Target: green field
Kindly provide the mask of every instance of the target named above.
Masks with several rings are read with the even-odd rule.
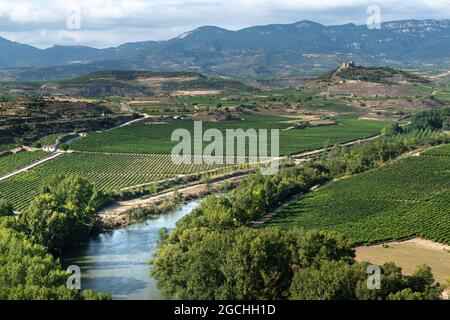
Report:
[[[439,147],[430,149],[423,153],[421,154],[424,156],[439,156],[446,157],[450,156],[450,145],[446,145]]]
[[[0,145],[0,152],[8,151],[9,150],[15,147],[17,147],[17,145],[13,144],[2,144],[4,145]]]
[[[0,158],[0,177],[15,170],[23,167],[34,162],[43,158],[48,154],[37,150],[36,152],[20,152],[16,154],[13,154]]]
[[[436,91],[436,95],[439,99],[443,101],[450,102],[450,87],[446,87],[442,88],[438,88]]]
[[[223,132],[227,129],[280,129],[280,151],[282,155],[294,154],[302,151],[311,150],[375,135],[390,123],[386,122],[358,120],[350,116],[337,118],[340,125],[308,128],[303,130],[294,129],[290,130],[282,130],[293,126],[293,118],[282,117],[249,115],[240,120],[217,122],[203,122],[203,131],[212,128],[217,128]],[[71,146],[74,150],[122,153],[169,154],[177,143],[171,141],[172,132],[180,127],[193,132],[193,121],[169,121],[162,124],[138,124],[100,133],[91,133],[88,137],[74,142]]]
[[[34,143],[33,142],[33,146],[38,146],[38,144],[42,146],[50,146],[55,145],[60,137],[64,136],[64,134],[62,133],[56,133],[58,134],[53,134],[45,136],[40,139]]]
[[[199,165],[183,165],[177,166],[172,163],[170,156],[164,155],[119,155],[80,153],[74,153],[62,156],[30,171],[0,182],[0,198],[4,197],[12,202],[16,210],[22,210],[26,208],[29,202],[37,193],[42,183],[50,176],[60,174],[75,174],[87,178],[97,186],[100,190],[109,191],[117,191],[121,189],[151,182],[163,180],[186,174],[196,174],[218,168],[217,166]]]
[[[365,244],[388,240],[398,240],[414,236],[418,236],[443,243],[450,244],[450,146],[446,145],[432,150],[419,157],[411,157],[372,171],[357,175],[328,185],[300,199],[282,211],[270,221],[267,225],[276,225],[286,228],[298,227],[308,229],[330,229],[339,231],[347,235],[357,244]]]

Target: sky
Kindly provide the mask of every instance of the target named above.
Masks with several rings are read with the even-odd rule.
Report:
[[[236,30],[251,26],[278,23],[292,23],[303,20],[315,21],[327,25],[335,25],[347,23],[365,24],[370,15],[367,11],[368,7],[375,5],[379,7],[382,21],[388,21],[406,19],[435,19],[450,18],[450,0],[0,0],[0,36],[15,41],[43,48],[55,45],[85,45],[98,48],[116,46],[123,43],[150,40],[167,40],[203,25],[213,25],[232,30]]]

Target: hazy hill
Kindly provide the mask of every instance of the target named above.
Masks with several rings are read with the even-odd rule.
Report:
[[[3,73],[3,78],[12,80],[66,78],[98,70],[111,69],[111,65],[116,64],[119,69],[149,69],[171,71],[187,70],[213,74],[248,76],[278,75],[305,72],[314,72],[330,70],[343,61],[354,60],[366,65],[422,67],[427,66],[450,67],[450,20],[407,20],[383,23],[381,30],[370,30],[365,26],[350,24],[338,26],[325,26],[314,22],[302,21],[293,24],[258,26],[235,31],[231,31],[211,26],[201,27],[168,41],[128,43],[115,48],[99,49],[84,47],[57,46],[43,50],[0,39],[0,68],[21,68]],[[23,70],[23,68],[36,68],[33,70]]]

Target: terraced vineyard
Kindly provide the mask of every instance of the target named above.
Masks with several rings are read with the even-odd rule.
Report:
[[[21,168],[25,166],[43,158],[48,154],[40,151],[34,152],[20,152],[16,154],[13,154],[0,158],[0,176],[2,176],[13,171]]]
[[[292,154],[307,150],[311,150],[376,135],[383,128],[387,126],[390,122],[358,120],[354,117],[339,117],[339,126],[314,127],[301,130],[296,129],[286,130],[292,126],[294,119],[286,117],[264,116],[245,116],[244,120],[237,120],[221,122],[203,122],[203,131],[216,127],[224,133],[226,129],[280,129],[280,151],[282,155]],[[160,124],[152,123],[132,125],[101,133],[92,133],[86,138],[77,141],[72,144],[71,148],[84,151],[92,151],[126,153],[170,154],[176,143],[170,141],[173,130],[180,128],[186,129],[193,132],[193,121],[169,121]]]
[[[94,183],[99,189],[107,191],[115,191],[124,188],[152,182],[176,177],[177,175],[194,174],[212,170],[219,167],[204,165],[174,165],[169,155],[141,155],[74,153],[61,156],[50,162],[36,168],[29,172],[21,174],[7,180],[0,182],[0,198],[3,197],[11,201],[17,210],[22,210],[26,208],[29,202],[36,194],[41,184],[50,176],[57,174],[75,174],[87,178]]]
[[[347,235],[356,243],[374,243],[379,241],[403,239],[414,236],[418,236],[443,243],[450,244],[450,145],[433,149],[418,157],[410,157],[391,165],[330,184],[290,205],[271,220],[267,225],[276,225],[286,228],[296,227],[308,229],[330,229],[340,231]]]
[[[60,137],[61,137],[65,134],[59,133],[55,134],[53,134],[45,136],[40,139],[34,143],[33,142],[33,146],[37,147],[39,145],[44,146],[51,145],[55,145]]]

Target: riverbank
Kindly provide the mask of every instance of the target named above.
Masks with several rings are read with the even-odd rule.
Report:
[[[81,268],[81,288],[111,293],[113,300],[159,300],[164,298],[159,290],[155,279],[151,277],[151,267],[149,262],[158,245],[160,229],[165,228],[172,230],[180,219],[189,214],[197,207],[200,201],[198,200],[187,203],[173,211],[140,223],[101,233],[84,244],[65,255],[61,260],[64,267],[75,265]]]
[[[98,214],[106,230],[111,230],[137,223],[139,218],[133,218],[132,214],[135,210],[147,208],[153,206],[159,206],[164,212],[164,203],[172,200],[176,197],[182,201],[188,201],[196,199],[215,193],[220,192],[227,188],[235,186],[240,181],[246,178],[250,174],[247,172],[238,172],[214,179],[211,183],[206,183],[196,182],[189,186],[183,187],[179,189],[171,189],[152,196],[124,201],[120,201],[100,211]]]

